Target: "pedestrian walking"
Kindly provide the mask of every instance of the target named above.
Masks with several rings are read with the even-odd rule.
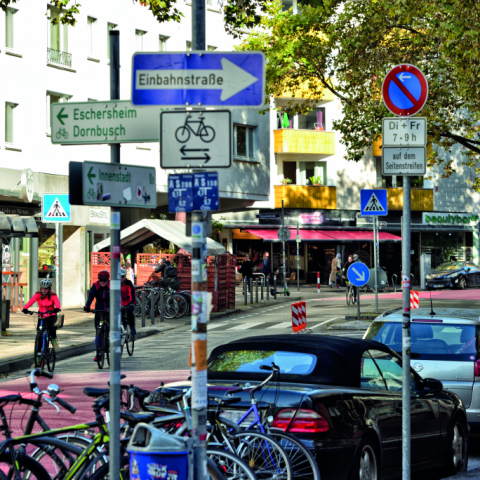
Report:
[[[249,254],[245,255],[245,259],[242,264],[239,271],[242,275],[243,283],[243,288],[244,290],[245,281],[247,282],[248,286],[248,291],[250,294],[251,286],[251,280],[253,276],[253,271],[254,265]],[[245,294],[245,291],[243,290],[242,294]]]
[[[261,271],[266,277],[270,275],[271,271],[271,266],[269,258],[269,253],[267,252],[265,252],[263,258]]]
[[[134,270],[131,266],[131,263],[127,261],[125,264],[126,275],[126,279],[130,281],[134,284],[135,282],[135,277]]]
[[[332,260],[331,268],[330,281],[330,285],[332,289],[334,284],[335,285],[339,288],[340,288],[338,284],[337,283],[337,271],[341,268],[339,267],[341,256],[339,252],[336,257]]]

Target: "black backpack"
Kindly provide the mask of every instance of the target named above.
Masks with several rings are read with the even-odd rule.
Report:
[[[165,270],[165,278],[173,278],[177,277],[178,273],[177,268],[176,268],[172,265],[167,265],[166,269]]]

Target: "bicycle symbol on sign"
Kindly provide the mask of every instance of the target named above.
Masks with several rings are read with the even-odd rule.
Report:
[[[60,128],[56,134],[56,138],[59,139],[62,137],[65,139],[69,138],[68,137],[68,133],[65,128]]]
[[[90,199],[94,199],[96,196],[95,191],[91,186],[87,192],[87,198]]]
[[[204,123],[204,118],[199,119],[201,120],[196,120],[190,117],[187,117],[184,125],[178,128],[175,133],[175,137],[179,143],[186,143],[190,138],[191,133],[195,136],[199,136],[201,140],[206,143],[210,143],[215,137],[215,130],[210,126],[206,126]],[[193,124],[198,124],[198,128],[196,125]]]

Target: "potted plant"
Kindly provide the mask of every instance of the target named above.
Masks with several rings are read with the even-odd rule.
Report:
[[[322,181],[321,176],[312,176],[308,178],[314,186],[322,186]]]
[[[292,180],[288,178],[285,178],[281,180],[281,184],[283,185],[287,185],[293,182],[292,181]]]
[[[417,178],[412,178],[412,179],[411,183],[412,187],[417,188],[422,188],[423,186],[423,178],[419,177]]]

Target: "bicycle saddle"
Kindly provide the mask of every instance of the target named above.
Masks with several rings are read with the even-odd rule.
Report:
[[[110,389],[106,388],[106,389],[95,388],[91,387],[86,387],[82,390],[84,394],[90,397],[97,398],[106,395],[110,393]]]
[[[130,424],[129,425],[133,427],[140,423],[149,423],[153,421],[156,417],[155,413],[138,413],[124,412],[120,412],[120,418]]]

